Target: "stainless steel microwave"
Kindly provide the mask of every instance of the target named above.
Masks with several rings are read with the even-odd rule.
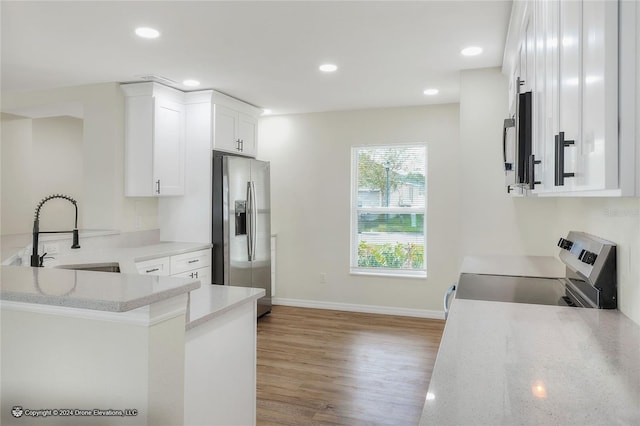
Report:
[[[517,188],[532,188],[535,182],[533,182],[532,145],[532,92],[526,92],[517,94],[516,105],[516,111],[514,115],[504,120],[503,127],[503,153],[505,180],[507,191],[508,193]]]

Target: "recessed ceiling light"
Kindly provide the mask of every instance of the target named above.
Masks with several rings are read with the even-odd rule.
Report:
[[[184,80],[182,84],[185,86],[191,87],[195,87],[200,85],[200,82],[196,80],[190,79],[186,79],[188,80]]]
[[[324,64],[320,66],[319,65],[319,70],[325,72],[332,72],[336,71],[338,67],[334,64]]]
[[[439,92],[439,90],[434,88],[430,88],[423,91],[425,92],[422,92],[426,95],[430,95],[429,96],[438,94]]]
[[[261,114],[265,115],[269,115],[273,112],[272,111],[271,109],[263,109],[263,113]]]
[[[463,49],[462,49],[460,53],[465,56],[475,56],[481,54],[483,50],[481,47],[474,46],[470,46]]]
[[[159,37],[160,34],[159,31],[152,28],[146,27],[138,27],[140,28],[136,28],[135,32],[139,37],[153,39]]]

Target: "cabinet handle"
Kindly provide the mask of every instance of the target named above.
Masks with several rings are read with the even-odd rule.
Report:
[[[240,149],[242,153],[244,150],[244,140],[240,139],[240,145],[241,149]]]
[[[153,268],[149,270],[146,270],[146,274],[147,273],[155,272],[160,270],[160,268]]]
[[[193,272],[195,273],[191,273],[190,276],[192,278],[198,278],[198,272]]]
[[[157,194],[160,194],[160,181],[159,178],[156,182],[157,188],[156,190]]]
[[[239,139],[236,140],[237,147],[236,149],[241,152],[242,151],[241,144],[241,140]]]
[[[575,141],[573,140],[565,140],[565,136],[564,132],[559,132],[559,134],[555,136],[555,158],[554,181],[555,186],[564,186],[564,178],[569,177],[573,177],[576,175],[573,173],[565,173],[564,168],[564,149],[569,146],[574,145]]]
[[[540,164],[542,162],[539,160],[535,160],[535,155],[531,154],[529,157],[528,162],[528,179],[529,189],[533,190],[534,189],[536,184],[541,184],[541,182],[535,180],[535,166],[536,164]]]
[[[195,259],[193,260],[189,260],[188,263],[190,264],[199,262],[199,259]]]

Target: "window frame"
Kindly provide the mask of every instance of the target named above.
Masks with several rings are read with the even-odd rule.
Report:
[[[351,146],[351,172],[350,235],[350,273],[354,275],[364,275],[406,278],[427,278],[427,236],[428,232],[427,225],[428,197],[428,147],[427,143],[420,142],[418,143],[388,144],[370,144]],[[424,207],[358,207],[358,176],[359,150],[365,148],[375,149],[394,148],[402,148],[406,147],[424,147],[424,166],[425,174],[424,197]],[[383,214],[423,214],[423,238],[424,246],[423,251],[424,265],[423,269],[408,269],[373,267],[364,267],[358,266],[358,218],[360,213]]]

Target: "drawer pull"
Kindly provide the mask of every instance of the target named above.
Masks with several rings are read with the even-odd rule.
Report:
[[[198,278],[198,272],[193,272],[195,273],[191,273],[190,276],[192,278]]]
[[[146,274],[147,273],[155,272],[160,270],[160,268],[153,268],[149,270],[146,270]]]
[[[189,259],[188,264],[196,263],[199,262],[199,259],[194,259],[196,260],[190,260]]]

